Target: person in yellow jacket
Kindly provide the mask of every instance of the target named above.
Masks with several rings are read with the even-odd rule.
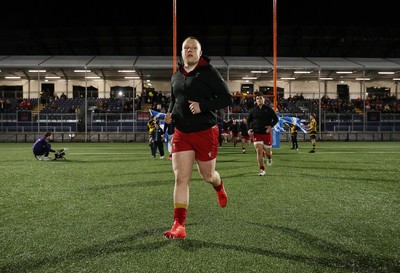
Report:
[[[297,134],[298,136],[298,129],[296,125],[294,124],[290,124],[290,130],[291,136],[292,148],[290,149],[295,150],[293,149],[299,150],[298,147]]]
[[[310,138],[312,146],[312,150],[310,150],[310,153],[315,153],[316,151],[317,130],[317,125],[316,116],[314,113],[311,113],[310,116],[310,122],[307,127],[307,129],[310,133]]]
[[[148,133],[149,134],[148,141],[149,141],[148,143],[152,154],[152,147],[153,142],[152,135],[155,128],[156,121],[156,117],[152,115],[147,123]]]

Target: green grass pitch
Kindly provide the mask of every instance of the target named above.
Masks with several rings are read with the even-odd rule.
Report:
[[[174,178],[170,161],[151,158],[147,143],[77,143],[52,143],[53,148],[69,147],[65,161],[38,161],[33,157],[30,143],[0,143],[0,154],[0,272],[169,272],[374,272],[400,272],[400,142],[318,142],[316,154],[308,153],[312,144],[300,142],[300,151],[290,150],[290,143],[284,143],[273,151],[273,167],[267,167],[267,175],[259,178],[254,148],[250,145],[244,155],[239,145],[224,144],[219,150],[216,167],[223,179],[229,198],[226,209],[219,208],[213,188],[201,180],[195,167],[190,187],[190,204],[186,221],[187,238],[183,240],[165,240],[162,233],[172,226]]]

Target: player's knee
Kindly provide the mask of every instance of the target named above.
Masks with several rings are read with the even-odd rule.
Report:
[[[213,180],[213,176],[211,172],[207,172],[205,173],[201,173],[200,175],[205,182],[211,183]]]

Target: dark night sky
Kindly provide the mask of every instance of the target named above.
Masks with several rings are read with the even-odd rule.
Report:
[[[172,18],[173,0],[111,1],[104,3],[97,1],[53,1],[43,0],[26,2],[9,1],[2,3],[0,18],[0,55],[44,54],[49,55],[77,54],[154,55],[171,55],[169,36],[172,37]],[[279,34],[280,52],[285,56],[326,56],[339,57],[361,55],[365,57],[400,57],[400,24],[398,20],[398,11],[393,0],[370,1],[352,0],[277,0],[277,26]],[[207,41],[211,48],[219,48],[215,55],[271,55],[271,44],[273,16],[273,1],[211,0],[194,1],[177,0],[177,19],[178,41],[188,35],[193,35]],[[245,47],[240,39],[246,35],[248,36]],[[261,43],[259,37],[266,37]]]
[[[42,1],[22,3],[9,1],[2,3],[2,9],[0,20],[2,27],[42,27],[46,25],[59,26],[80,26],[84,24],[89,26],[146,24],[153,25],[172,24],[172,0],[144,1],[132,1],[129,8],[127,1],[110,1],[110,4],[102,4],[97,1]],[[394,6],[395,1],[390,1],[328,0],[277,0],[278,24],[287,25],[344,25],[387,26],[397,24],[397,10]],[[272,25],[272,19],[273,1],[251,1],[231,0],[227,1],[209,0],[198,1],[176,0],[178,6],[177,11],[178,24],[204,25],[247,24]]]

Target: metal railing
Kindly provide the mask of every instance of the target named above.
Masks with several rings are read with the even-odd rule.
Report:
[[[87,123],[75,113],[41,113],[34,117],[31,112],[21,111],[14,113],[0,113],[0,132],[41,132],[45,131],[60,132],[85,132],[85,128],[89,132],[113,132],[117,133],[130,132],[147,132],[147,122],[150,116],[149,112],[145,111],[137,111],[134,113],[99,113],[89,112]],[[366,113],[366,116],[355,113],[323,113],[322,116],[320,132],[344,132],[348,133],[355,132],[393,132],[397,133],[400,132],[400,113],[384,113],[371,111]],[[307,123],[308,113],[285,113],[280,116],[295,116],[300,118],[303,122]],[[243,116],[247,116],[247,113],[230,113],[229,118],[234,117],[240,120]]]

